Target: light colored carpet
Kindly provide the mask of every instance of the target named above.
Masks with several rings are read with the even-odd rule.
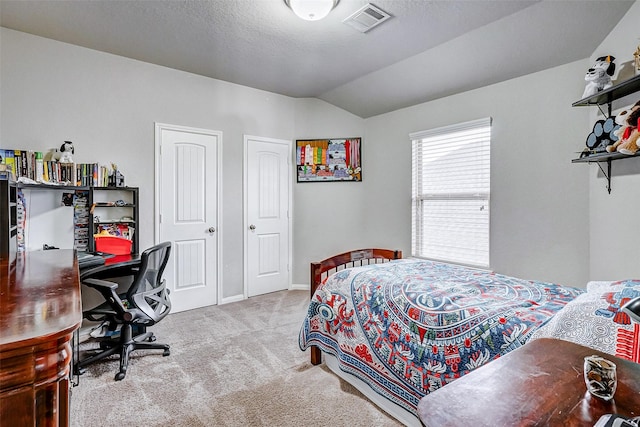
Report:
[[[71,423],[72,427],[105,426],[288,426],[311,425],[390,426],[401,425],[381,411],[353,387],[337,377],[323,365],[313,367],[309,362],[309,352],[300,352],[297,341],[298,333],[307,308],[308,296],[307,291],[284,291],[251,298],[240,302],[172,314],[150,329],[156,334],[158,342],[171,344],[171,356],[162,357],[162,352],[139,350],[133,353],[126,378],[118,383],[113,379],[119,365],[116,358],[91,365],[80,378],[80,385],[72,389],[71,404]],[[80,349],[88,347],[88,343],[83,343]]]

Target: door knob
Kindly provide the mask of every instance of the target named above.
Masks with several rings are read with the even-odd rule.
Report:
[[[209,233],[214,233],[216,231],[215,227],[210,227],[208,230]]]
[[[252,224],[249,226],[249,229],[253,231],[254,230],[256,229],[256,226]]]

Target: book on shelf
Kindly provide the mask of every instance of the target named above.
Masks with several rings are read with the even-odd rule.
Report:
[[[35,173],[36,181],[40,182],[44,180],[44,168],[43,153],[39,152],[35,152],[35,164],[36,168]]]
[[[19,171],[19,176],[26,176],[27,171],[26,166],[26,155],[25,153],[24,155],[22,150],[15,150],[15,156],[17,167],[18,173]]]
[[[15,154],[14,150],[4,150],[4,159],[6,167],[6,170],[10,176],[15,176]]]

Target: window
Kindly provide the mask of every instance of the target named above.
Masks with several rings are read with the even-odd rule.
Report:
[[[427,258],[481,267],[489,267],[490,159],[491,117],[478,120],[410,134],[412,142],[412,256]]]

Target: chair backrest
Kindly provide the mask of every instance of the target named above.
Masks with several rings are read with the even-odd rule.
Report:
[[[170,256],[171,248],[171,242],[164,242],[146,249],[141,255],[141,261],[139,269],[127,293],[127,299],[146,315],[152,323],[156,323],[170,312],[171,307],[171,303],[169,299],[169,291],[166,287],[166,282],[162,277],[165,268]]]

